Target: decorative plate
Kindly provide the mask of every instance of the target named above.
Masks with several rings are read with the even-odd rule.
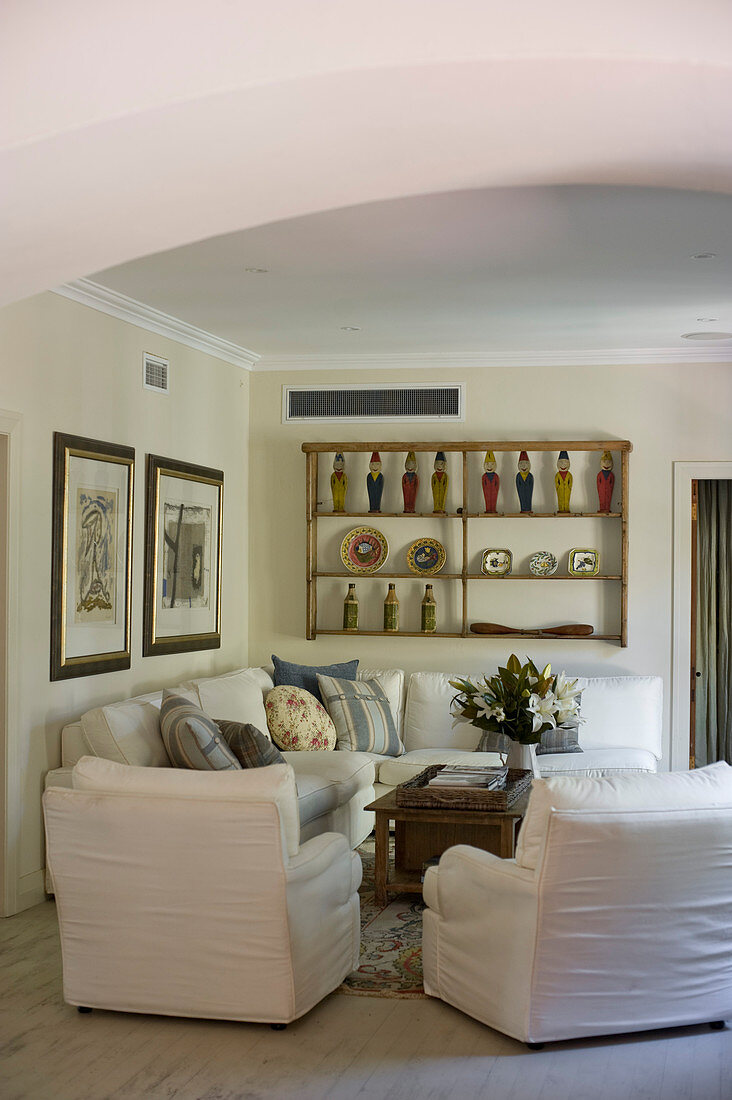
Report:
[[[568,571],[570,575],[579,577],[596,575],[599,571],[599,553],[597,549],[577,548],[573,548],[569,550],[568,561]]]
[[[481,569],[484,574],[492,576],[505,576],[511,573],[512,567],[512,552],[504,548],[490,548],[482,551]]]
[[[344,538],[341,547],[341,559],[343,563],[350,572],[360,574],[368,574],[378,571],[386,562],[388,555],[388,543],[384,535],[373,527],[363,526],[351,530]]]
[[[557,571],[558,565],[558,560],[554,555],[547,551],[537,551],[530,557],[529,564],[530,573],[538,577],[552,576]]]
[[[440,571],[446,563],[446,551],[440,542],[431,538],[421,538],[412,543],[407,552],[407,565],[411,572],[420,575],[431,575]]]

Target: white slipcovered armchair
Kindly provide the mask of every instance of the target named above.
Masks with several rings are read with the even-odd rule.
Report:
[[[423,950],[425,990],[490,1026],[530,1045],[554,1040],[708,1022],[716,1026],[732,1015],[732,768],[722,762],[693,772],[596,779],[558,778],[535,782],[514,860],[502,860],[467,846],[452,847],[426,875]]]
[[[78,1007],[264,1022],[280,1026],[304,1014],[335,988],[358,963],[360,861],[341,834],[325,833],[300,845],[295,774],[287,764],[248,770],[209,773],[122,765],[86,756],[73,769],[74,789],[47,788],[44,798],[48,860],[56,896],[62,948],[65,1001]]]

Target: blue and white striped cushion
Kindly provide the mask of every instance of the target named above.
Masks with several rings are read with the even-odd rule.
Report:
[[[175,767],[202,770],[241,770],[241,765],[229,748],[216,722],[197,706],[167,688],[163,693],[160,715],[160,727],[162,739],[171,762]]]
[[[382,687],[376,680],[354,681],[318,674],[317,678],[321,696],[336,729],[338,750],[363,751],[392,756],[400,755],[404,750],[397,733],[394,719],[388,699]]]

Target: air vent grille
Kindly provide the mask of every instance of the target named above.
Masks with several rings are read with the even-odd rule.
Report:
[[[160,393],[169,393],[169,360],[144,352],[143,357],[143,384],[144,388]]]
[[[387,385],[369,384],[356,387],[329,386],[316,388],[284,387],[283,418],[284,422],[297,422],[311,420],[463,420],[463,384],[419,386],[411,385]]]

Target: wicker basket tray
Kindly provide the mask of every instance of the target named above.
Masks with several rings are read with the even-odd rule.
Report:
[[[442,770],[445,765],[431,765],[411,780],[397,786],[396,791],[396,804],[401,807],[417,807],[421,808],[478,810],[499,812],[507,810],[530,789],[533,778],[532,772],[528,770],[509,769],[505,789],[489,790],[477,787],[439,788],[426,786],[430,780]]]

